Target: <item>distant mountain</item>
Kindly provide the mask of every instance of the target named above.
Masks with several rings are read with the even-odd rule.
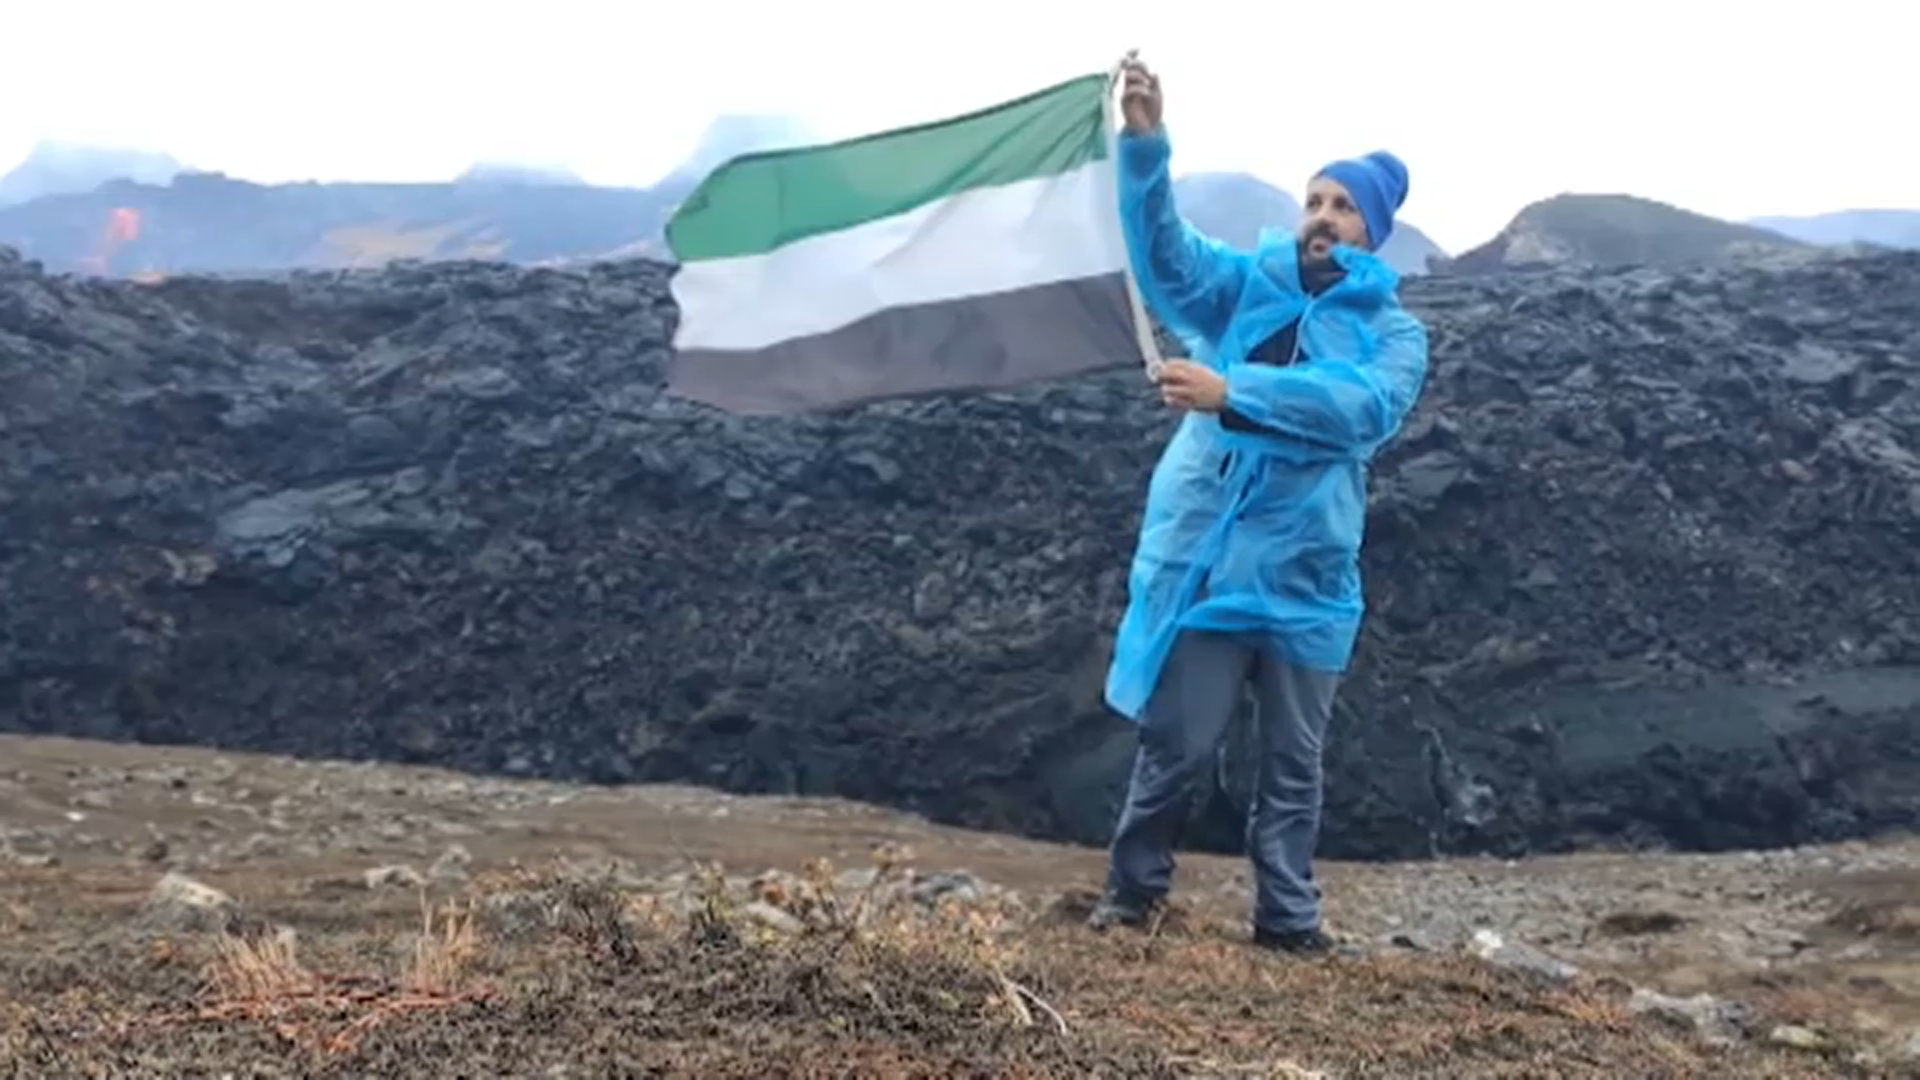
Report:
[[[1230,172],[1203,172],[1185,175],[1174,181],[1175,199],[1183,216],[1199,230],[1235,247],[1250,248],[1256,243],[1261,229],[1268,227],[1290,231],[1296,228],[1304,210],[1294,196],[1249,174]],[[1380,255],[1403,276],[1428,273],[1430,259],[1445,259],[1445,252],[1414,225],[1399,221]]]
[[[455,179],[455,184],[502,184],[587,186],[585,180],[568,169],[547,168],[510,163],[480,162],[470,167]]]
[[[1778,232],[1710,217],[1649,199],[1625,195],[1564,194],[1527,205],[1493,240],[1435,267],[1448,273],[1470,274],[1546,265],[1687,267],[1721,265],[1804,251],[1808,246]]]
[[[395,184],[329,183],[259,185],[212,173],[187,173],[165,186],[117,180],[88,193],[49,196],[0,210],[0,241],[56,270],[122,276],[184,272],[253,272],[305,267],[369,266],[400,259],[480,258],[532,263],[609,251],[641,242],[659,232],[669,208],[660,194],[646,189],[489,183]]]
[[[1446,252],[1416,226],[1406,222],[1399,222],[1379,254],[1402,275],[1421,275],[1433,272],[1433,265],[1447,258]]]
[[[1920,249],[1920,210],[1867,209],[1842,211],[1810,216],[1775,216],[1750,219],[1749,224],[1774,231],[1808,243],[1834,246],[1863,244],[1894,248]]]
[[[102,184],[119,178],[162,185],[186,169],[179,161],[164,153],[41,142],[32,148],[27,158],[0,178],[0,208],[50,195],[77,194],[91,191]]]
[[[122,170],[120,179],[79,183],[0,209],[0,241],[56,271],[126,276],[200,272],[223,273],[376,265],[398,259],[484,258],[531,264],[575,262],[599,258],[665,254],[661,236],[667,217],[713,167],[738,154],[817,141],[801,122],[777,116],[729,116],[713,121],[688,159],[652,188],[595,188],[566,170],[493,162],[479,162],[449,183],[304,183],[260,185],[209,172],[184,172],[164,161],[98,155],[88,159],[96,172]]]
[[[1303,211],[1300,203],[1289,193],[1244,172],[1196,172],[1179,177],[1174,184],[1175,202],[1182,216],[1202,232],[1238,248],[1252,248],[1263,228],[1294,229]]]

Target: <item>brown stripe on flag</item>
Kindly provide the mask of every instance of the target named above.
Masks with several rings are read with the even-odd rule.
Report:
[[[907,396],[956,391],[989,391],[1140,363],[1124,275],[1115,274],[882,311],[834,331],[754,350],[694,350],[677,353],[668,364],[668,383],[672,394],[742,414],[785,414],[830,409]],[[881,364],[877,357],[906,357]]]

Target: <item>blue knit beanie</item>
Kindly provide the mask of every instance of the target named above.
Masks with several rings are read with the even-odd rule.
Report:
[[[1384,150],[1374,152],[1359,158],[1336,161],[1322,168],[1316,176],[1325,176],[1341,184],[1348,192],[1359,209],[1367,227],[1371,249],[1378,250],[1392,233],[1395,214],[1405,201],[1409,184],[1407,168],[1398,157]]]

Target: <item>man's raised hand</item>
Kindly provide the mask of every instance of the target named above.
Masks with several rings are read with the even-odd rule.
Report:
[[[1123,85],[1121,103],[1124,126],[1130,133],[1145,134],[1158,130],[1162,121],[1162,95],[1158,78],[1131,52],[1122,63]]]

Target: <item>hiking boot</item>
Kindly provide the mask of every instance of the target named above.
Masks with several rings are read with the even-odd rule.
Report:
[[[1305,957],[1322,957],[1338,952],[1345,954],[1348,950],[1341,948],[1333,939],[1318,928],[1287,931],[1276,931],[1256,927],[1253,936],[1254,946],[1273,952]]]
[[[1109,893],[1095,907],[1086,920],[1087,927],[1096,932],[1103,932],[1116,926],[1131,928],[1142,928],[1148,923],[1153,904],[1133,901]]]

